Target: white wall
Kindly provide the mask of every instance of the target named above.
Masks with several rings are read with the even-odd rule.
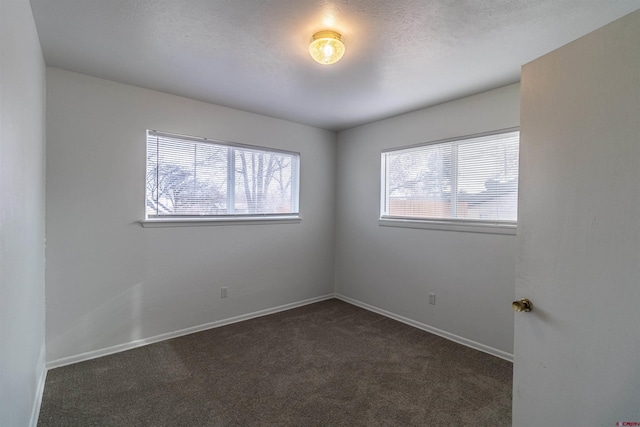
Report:
[[[380,199],[380,156],[383,149],[519,126],[519,86],[515,84],[466,98],[344,131],[338,134],[338,171],[336,250],[336,289],[337,293],[510,354],[513,347],[513,314],[510,304],[514,297],[516,237],[512,235],[500,235],[385,227],[378,225]],[[436,292],[436,305],[428,305],[428,292]]]
[[[640,194],[640,10],[524,66],[522,76],[522,107],[520,191],[520,226],[516,289],[519,297],[530,298],[534,306],[533,312],[516,316],[513,426],[612,426],[619,422],[640,422]]]
[[[39,395],[44,377],[45,314],[44,309],[44,230],[45,80],[45,66],[28,0],[0,0],[0,395],[0,425],[10,427],[27,425],[35,420],[34,414],[39,406]]]
[[[47,361],[53,361],[199,325],[332,293],[333,278],[335,156],[335,133],[297,124],[86,76],[53,68],[47,68],[47,271]],[[161,228],[143,228],[137,223],[144,215],[146,129],[150,129],[297,151],[301,153],[301,222],[296,224],[238,225]],[[220,299],[220,286],[229,287],[229,298]]]

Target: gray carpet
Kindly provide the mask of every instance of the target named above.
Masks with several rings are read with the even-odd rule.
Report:
[[[410,426],[511,426],[511,363],[466,347],[338,300],[331,300],[182,337],[48,371],[38,426]]]

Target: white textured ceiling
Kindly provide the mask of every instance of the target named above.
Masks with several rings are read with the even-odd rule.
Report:
[[[640,8],[639,0],[229,0],[30,0],[46,63],[53,66],[90,75],[333,130],[339,130],[519,81],[522,65],[607,23]],[[322,29],[334,29],[344,34],[346,53],[342,61],[326,67],[312,61],[307,50],[311,34]]]

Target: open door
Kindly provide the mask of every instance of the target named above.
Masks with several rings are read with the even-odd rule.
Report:
[[[517,427],[640,425],[640,10],[523,66],[521,85],[520,195],[518,228],[519,242],[516,296],[531,299],[533,311],[516,313],[514,353],[513,425]]]

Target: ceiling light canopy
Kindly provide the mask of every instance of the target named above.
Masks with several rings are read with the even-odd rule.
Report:
[[[325,30],[317,32],[313,35],[309,47],[309,51],[313,59],[319,63],[325,65],[336,63],[344,56],[345,48],[341,34],[331,30]]]

